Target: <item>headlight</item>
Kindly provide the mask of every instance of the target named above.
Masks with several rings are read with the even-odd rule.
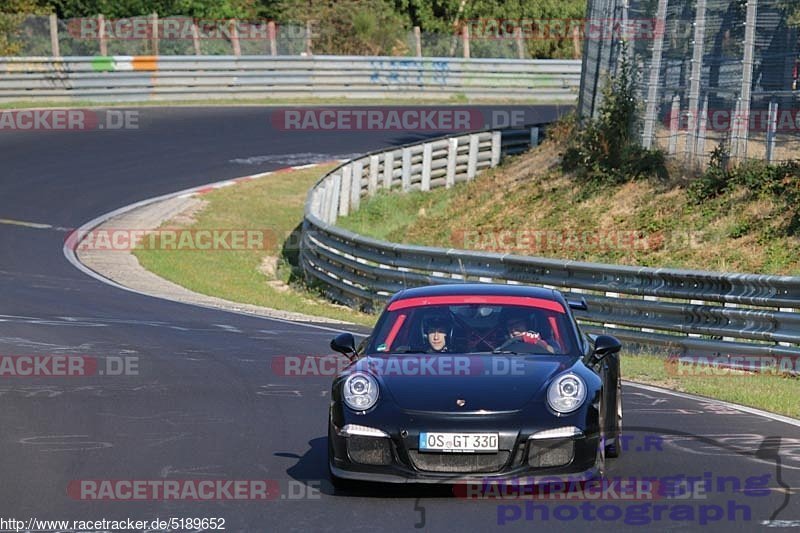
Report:
[[[584,382],[578,375],[571,373],[567,373],[555,379],[553,383],[549,386],[547,397],[548,403],[553,410],[559,413],[564,414],[572,412],[579,408],[583,403],[586,397],[586,386]]]
[[[350,408],[356,411],[365,411],[374,406],[378,399],[379,393],[378,384],[375,378],[365,373],[353,373],[345,380],[343,388],[343,398],[346,405]]]

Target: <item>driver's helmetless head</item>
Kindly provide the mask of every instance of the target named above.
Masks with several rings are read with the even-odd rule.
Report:
[[[509,321],[507,325],[509,335],[513,336],[517,336],[521,335],[526,332],[528,328],[524,319],[518,318]]]

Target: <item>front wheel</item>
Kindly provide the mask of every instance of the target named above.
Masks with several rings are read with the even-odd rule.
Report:
[[[610,442],[606,446],[605,452],[607,457],[616,458],[621,454],[622,448],[621,442],[622,428],[622,405],[621,382],[618,377],[615,393],[614,410],[611,414],[611,421],[613,425],[611,430],[612,438]]]

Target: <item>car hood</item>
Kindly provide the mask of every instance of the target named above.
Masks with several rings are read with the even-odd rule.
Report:
[[[575,356],[479,355],[464,354],[460,355],[423,355],[371,356],[358,361],[354,369],[370,372],[381,380],[381,389],[404,410],[463,413],[479,411],[512,411],[520,409],[542,390],[554,376],[573,366],[579,358]],[[456,405],[459,399],[465,402],[463,406]]]

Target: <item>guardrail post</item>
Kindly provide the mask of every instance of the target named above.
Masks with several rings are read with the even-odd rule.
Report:
[[[432,145],[426,142],[423,146],[422,175],[421,176],[421,191],[430,191],[431,168],[432,160]]]
[[[230,27],[231,35],[231,42],[234,56],[241,56],[241,51],[239,39],[238,30],[237,24],[235,19],[230,19],[229,23],[231,28]]]
[[[468,164],[467,173],[467,179],[470,180],[474,178],[476,174],[477,165],[477,161],[479,146],[479,138],[477,134],[471,134],[469,140]]]
[[[156,56],[159,55],[159,43],[158,20],[158,14],[153,12],[150,16],[151,28],[151,41],[152,55]]]
[[[407,193],[410,189],[411,169],[411,152],[409,148],[402,148],[402,172],[401,177],[402,191]]]
[[[268,30],[268,34],[270,55],[275,56],[277,55],[276,28],[275,21],[269,21],[267,26]]]
[[[53,57],[60,57],[60,50],[58,36],[58,21],[55,13],[51,13],[49,17],[49,28],[51,43],[51,52]]]
[[[368,194],[371,198],[376,193],[377,189],[378,176],[379,166],[379,155],[371,155],[369,165],[368,188]]]
[[[351,208],[353,212],[359,209],[363,174],[363,163],[359,160],[357,160],[352,163],[352,183]]]
[[[329,206],[329,195],[328,193],[329,189],[327,180],[321,187],[321,210],[320,217],[323,221],[327,222],[328,218]]]
[[[387,191],[391,189],[392,181],[393,177],[394,161],[394,151],[389,151],[384,154],[383,167],[383,188],[387,190]]]
[[[539,145],[539,142],[540,132],[538,127],[531,127],[530,130],[530,145],[531,147],[535,147]]]
[[[422,57],[421,36],[420,26],[413,26],[413,32],[415,44],[416,57]]]
[[[456,162],[458,146],[458,138],[450,138],[448,142],[447,168],[446,173],[446,180],[445,184],[446,188],[451,188],[455,183]]]
[[[340,201],[340,196],[342,175],[337,173],[332,176],[331,186],[330,203],[329,216],[327,222],[331,224],[336,224]]]
[[[350,201],[352,196],[352,168],[348,165],[344,165],[341,170],[342,174],[341,187],[339,206],[339,216],[348,216],[349,214]]]
[[[490,166],[493,167],[497,166],[499,164],[501,152],[501,131],[492,131],[491,154]]]
[[[105,31],[105,24],[104,15],[100,14],[97,17],[100,54],[100,56],[108,56],[107,41]]]

